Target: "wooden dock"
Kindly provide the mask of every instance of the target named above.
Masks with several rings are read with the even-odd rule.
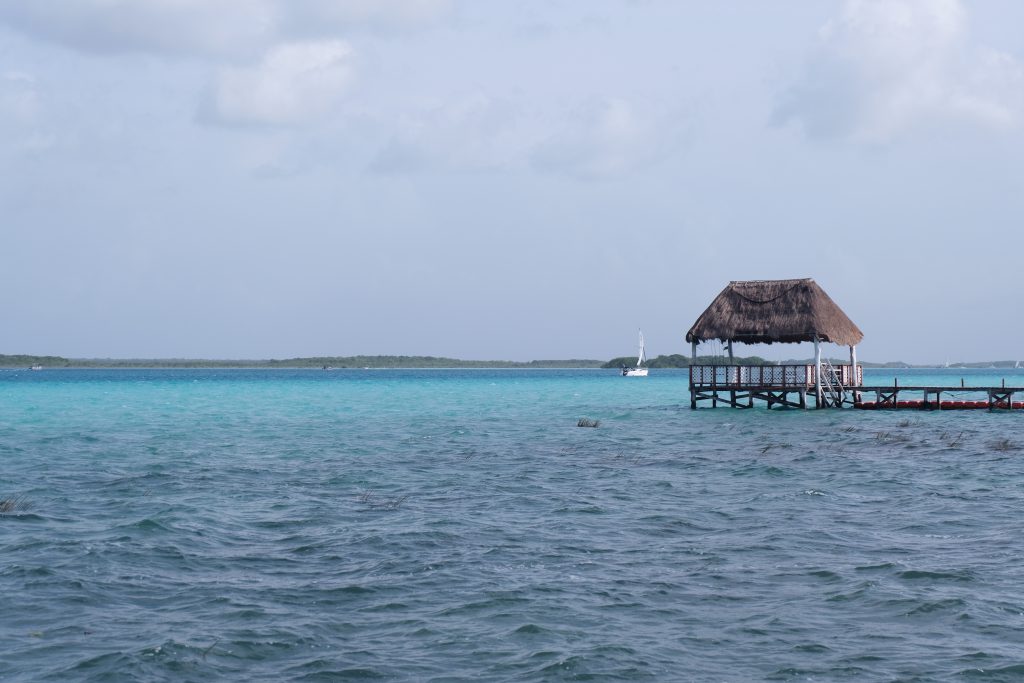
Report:
[[[870,410],[881,409],[956,410],[973,409],[1002,410],[1024,410],[1024,401],[1013,401],[1014,395],[1024,396],[1024,387],[1008,387],[1004,384],[998,387],[936,386],[901,386],[895,384],[883,386],[866,386],[857,388],[857,392],[861,394],[861,400],[853,404],[854,408]],[[920,400],[908,399],[907,396],[921,396]],[[873,395],[874,400],[864,400],[865,396]],[[902,393],[903,400],[899,400]],[[948,397],[943,399],[944,393]]]
[[[694,365],[690,367],[690,390],[691,408],[696,409],[702,402],[716,408],[719,403],[736,408],[753,408],[755,400],[764,402],[769,410],[777,406],[805,409],[811,408],[906,409],[931,410],[983,409],[992,410],[1024,410],[1024,400],[1013,401],[1015,396],[1024,399],[1024,387],[1006,387],[1005,381],[999,386],[945,386],[922,385],[900,386],[896,380],[890,385],[863,385],[863,369],[858,365],[832,365],[826,362],[820,368],[815,364],[762,366],[714,365]]]

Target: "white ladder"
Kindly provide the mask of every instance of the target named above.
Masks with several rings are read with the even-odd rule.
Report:
[[[841,407],[845,401],[846,395],[846,391],[842,383],[841,376],[839,372],[827,359],[823,359],[818,369],[818,381],[824,406]]]

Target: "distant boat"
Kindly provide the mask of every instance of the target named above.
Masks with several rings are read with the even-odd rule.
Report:
[[[1021,365],[1019,360],[1018,360],[1015,362],[1014,369],[1020,369]]]
[[[31,372],[32,371],[41,371],[43,368],[43,366],[39,364],[35,364],[30,367]]]
[[[639,336],[639,347],[637,363],[634,367],[622,367],[622,376],[639,376],[646,377],[648,374],[648,368],[642,366],[646,359],[644,339],[642,332],[638,330]]]

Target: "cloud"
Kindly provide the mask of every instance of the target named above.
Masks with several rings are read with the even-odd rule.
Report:
[[[1024,69],[1013,57],[970,42],[967,12],[958,0],[847,0],[839,16],[821,28],[818,48],[812,55],[801,78],[781,96],[772,118],[775,124],[798,123],[810,138],[842,137],[875,142],[887,140],[928,119],[964,120],[987,126],[1017,125],[1024,110]]]
[[[452,12],[454,0],[48,0],[42,1],[0,0],[0,24],[6,24],[30,36],[81,52],[108,56],[140,53],[195,60],[209,70],[210,85],[198,106],[198,121],[226,125],[260,124],[282,126],[313,122],[332,113],[354,79],[355,63],[352,46],[342,37],[356,31],[406,31],[433,23]]]
[[[0,76],[0,112],[6,119],[23,124],[33,123],[36,118],[39,108],[39,98],[34,77],[28,73],[16,71],[9,71]]]
[[[490,170],[509,167],[521,162],[525,145],[521,139],[520,116],[515,106],[508,101],[477,92],[451,98],[446,102],[430,104],[415,112],[404,115],[394,125],[395,131],[371,163],[371,170],[384,173],[414,173],[425,169],[470,170]]]
[[[310,0],[296,1],[292,0],[282,5],[282,27],[285,32],[304,34],[367,28],[378,30],[396,30],[417,27],[434,22],[450,13],[454,5],[453,0]]]
[[[381,30],[410,28],[432,22],[448,14],[452,8],[452,0],[17,0],[0,0],[0,21],[31,36],[84,52],[101,54],[146,53],[220,59],[245,59],[261,53],[278,43],[299,41],[314,37],[336,37],[337,33],[362,28]]]
[[[43,2],[24,2],[20,0],[0,0],[0,21],[32,36],[85,52],[108,54],[139,52],[207,57],[240,56],[257,51],[274,38],[280,10],[276,2],[268,0],[145,0],[50,0]]]
[[[389,125],[396,131],[386,142],[370,165],[371,170],[384,173],[414,173],[427,170],[480,171],[531,168],[586,180],[613,177],[640,169],[665,159],[677,148],[681,138],[680,118],[660,109],[619,98],[593,99],[569,112],[545,107],[529,110],[502,98],[476,92],[425,107]]]
[[[20,71],[8,71],[0,75],[0,152],[11,152],[31,155],[47,151],[57,145],[57,137],[45,128],[42,115],[43,111],[42,99],[36,79],[33,75]]]
[[[614,98],[592,101],[577,111],[564,130],[537,145],[531,155],[532,165],[540,170],[561,173],[584,179],[605,178],[635,170],[661,160],[671,153],[677,141],[677,126],[669,115],[643,110],[627,100]]]
[[[334,109],[345,93],[353,77],[352,50],[346,42],[336,40],[285,44],[274,47],[255,66],[239,67],[231,66],[222,68],[200,112],[202,120],[224,124],[252,124],[285,125],[305,123],[324,117]]]

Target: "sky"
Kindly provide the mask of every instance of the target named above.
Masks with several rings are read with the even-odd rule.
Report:
[[[394,354],[513,360],[613,357],[633,353],[642,327],[649,355],[689,352],[685,331],[730,280],[813,277],[865,333],[859,359],[913,363],[1024,358],[1024,32],[1024,4],[1012,0],[801,0],[706,2],[674,0],[216,0],[0,0],[0,287],[4,293],[0,352],[112,358],[284,358],[321,355]],[[778,359],[807,356],[806,348],[774,345],[737,348],[737,353]]]

